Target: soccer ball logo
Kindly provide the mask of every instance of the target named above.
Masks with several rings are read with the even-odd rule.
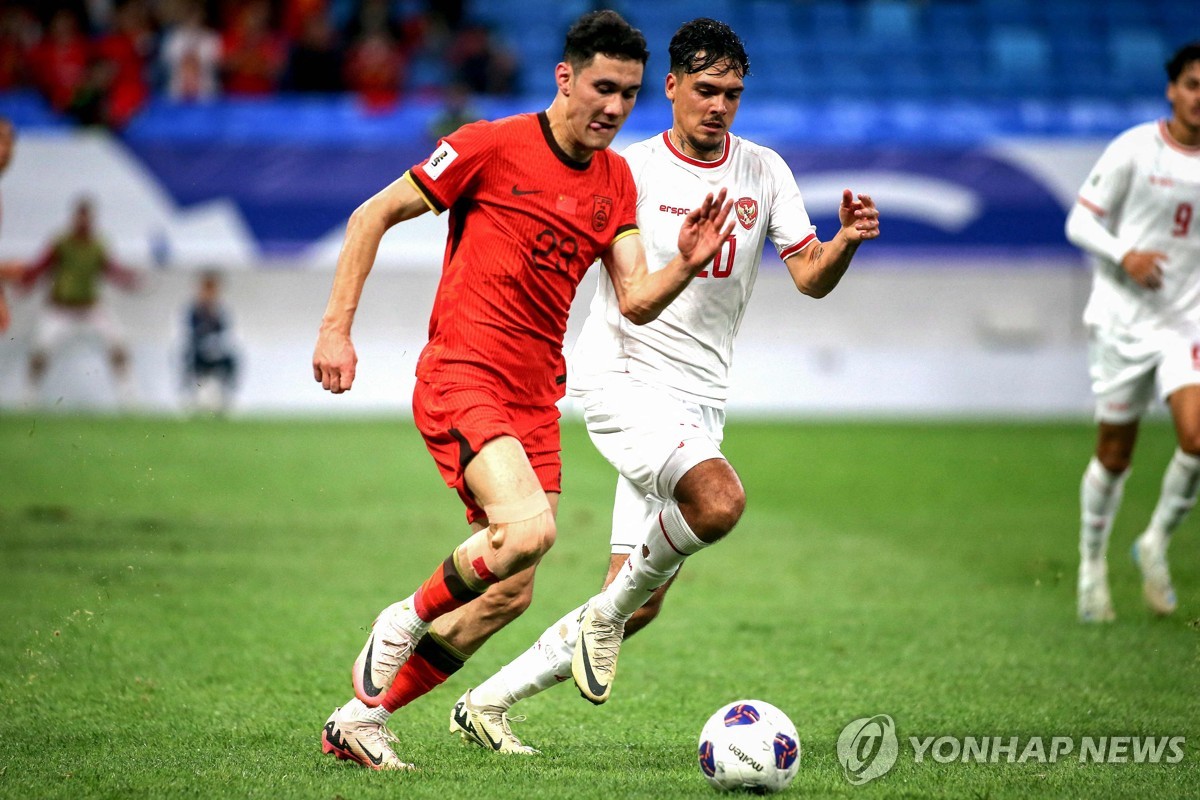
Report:
[[[763,794],[778,792],[790,785],[798,770],[801,752],[801,745],[794,725],[783,712],[771,704],[758,700],[741,700],[719,708],[704,725],[699,742],[699,764],[708,782],[720,791],[745,790]]]

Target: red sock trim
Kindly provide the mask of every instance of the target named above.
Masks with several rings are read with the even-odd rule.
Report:
[[[421,586],[414,595],[414,610],[423,621],[432,622],[438,617],[463,605],[482,594],[469,588],[459,574],[454,564],[453,553],[434,572]]]
[[[663,520],[662,512],[659,513],[658,519],[661,531],[666,542],[674,551],[680,555],[687,555],[676,546],[672,541],[668,533]]]
[[[388,712],[393,712],[432,690],[447,680],[449,676],[460,669],[464,662],[456,655],[450,652],[434,637],[428,634],[419,641],[413,654],[400,669],[392,685],[382,700],[382,705]]]
[[[388,712],[393,712],[432,690],[448,679],[449,674],[436,669],[419,655],[414,654],[400,669],[392,685],[383,698],[382,705]]]

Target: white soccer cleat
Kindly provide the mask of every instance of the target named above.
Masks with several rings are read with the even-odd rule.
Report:
[[[581,618],[578,637],[572,660],[572,676],[583,697],[596,705],[604,703],[609,697],[624,632],[624,623],[607,619],[597,614],[590,602]]]
[[[351,700],[346,706],[336,709],[324,726],[322,737],[322,751],[327,754],[333,754],[340,760],[351,760],[371,770],[413,770],[416,766],[400,761],[390,745],[398,740],[386,725],[370,717],[371,710],[357,700]]]
[[[1112,622],[1115,618],[1107,577],[1107,568],[1104,560],[1096,561],[1083,559],[1080,564],[1077,589],[1078,617],[1081,623],[1097,623]]]
[[[366,643],[353,665],[352,679],[356,697],[368,707],[378,707],[392,684],[400,668],[412,654],[420,636],[401,625],[402,612],[412,609],[407,600],[392,604],[382,611],[375,621]]]
[[[1170,615],[1176,610],[1177,604],[1176,594],[1171,581],[1166,555],[1167,541],[1165,537],[1151,536],[1148,532],[1142,534],[1135,542],[1132,549],[1133,558],[1142,573],[1143,581],[1143,596],[1148,607],[1156,614],[1163,616]]]
[[[537,749],[523,744],[512,732],[509,725],[510,720],[506,712],[494,707],[476,706],[471,702],[469,689],[456,703],[451,713],[449,733],[459,733],[462,739],[497,753],[530,755],[540,753]],[[515,717],[513,721],[521,721],[524,717]]]

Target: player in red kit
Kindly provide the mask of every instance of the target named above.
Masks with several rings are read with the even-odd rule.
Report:
[[[645,38],[613,11],[583,15],[567,33],[563,62],[556,65],[557,94],[547,111],[470,124],[443,139],[430,157],[355,210],[350,219],[313,358],[314,378],[335,395],[352,388],[356,359],[349,329],[382,235],[392,226],[430,210],[450,213],[448,240],[426,346],[418,359],[413,418],[446,481],[463,498],[472,532],[414,593],[381,611],[351,672],[356,696],[329,717],[322,736],[322,750],[374,769],[409,769],[396,755],[387,722],[390,714],[443,682],[496,631],[520,614],[532,598],[533,568],[555,540],[561,468],[557,401],[564,395],[565,371],[562,347],[570,304],[583,274],[598,257],[604,265],[618,294],[620,312],[636,325],[652,321],[713,257],[732,229],[725,192],[697,198],[678,236],[678,255],[663,269],[650,273],[635,220],[636,189],[624,159],[606,150],[635,104],[647,56]]]

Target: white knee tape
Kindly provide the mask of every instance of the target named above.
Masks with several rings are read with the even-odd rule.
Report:
[[[490,525],[514,523],[531,519],[545,512],[550,511],[550,504],[544,492],[540,491],[521,499],[485,505],[484,510]]]

